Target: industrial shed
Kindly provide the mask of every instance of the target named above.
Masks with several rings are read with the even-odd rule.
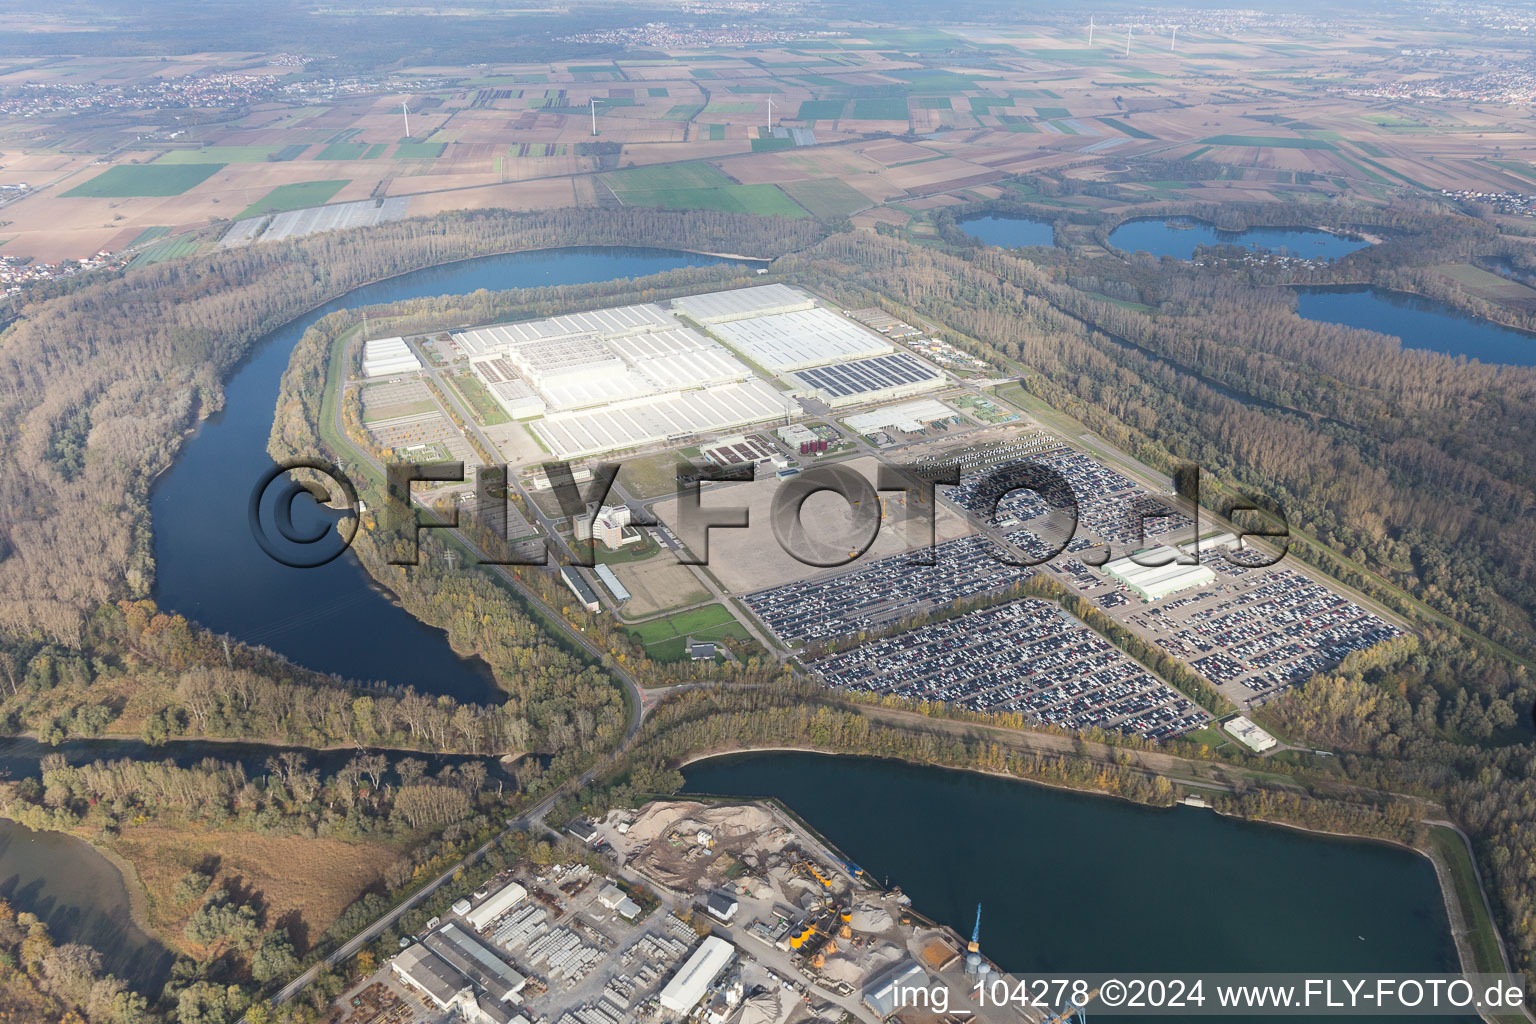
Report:
[[[421,370],[421,364],[402,337],[368,340],[363,345],[362,369],[364,376],[369,378],[384,377]]]
[[[463,917],[475,931],[482,930],[496,918],[523,901],[528,896],[526,888],[515,882],[510,882],[473,909]]]
[[[1181,554],[1173,548],[1162,547],[1138,553],[1133,557],[1152,562],[1165,561],[1160,565],[1143,565],[1128,556],[1110,561],[1102,567],[1106,574],[1129,587],[1145,601],[1155,601],[1175,593],[1212,583],[1216,578],[1215,573],[1206,566],[1198,564],[1182,565],[1173,560]]]
[[[834,408],[861,403],[901,399],[936,389],[945,383],[944,375],[937,369],[908,353],[895,352],[859,360],[835,363],[799,370],[791,376],[803,388],[814,392],[817,398]]]
[[[722,341],[754,363],[776,372],[790,371],[831,362],[891,353],[894,348],[888,341],[858,324],[820,306],[795,311],[739,318],[712,325],[711,329]]]
[[[570,459],[750,424],[781,417],[801,415],[802,407],[760,379],[754,378],[698,390],[653,397],[586,410],[550,414],[532,426],[533,431],[557,459]]]
[[[663,989],[660,994],[660,1003],[666,1009],[679,1014],[687,1013],[700,1001],[713,983],[729,964],[735,953],[734,947],[724,939],[711,935],[706,937],[700,945]]]
[[[804,292],[779,283],[766,285],[683,297],[673,300],[672,308],[699,323],[709,325],[719,324],[741,319],[814,308],[815,301]]]
[[[957,419],[957,414],[947,406],[933,399],[924,399],[886,407],[846,418],[843,422],[857,433],[869,435],[889,428],[917,434],[929,424]]]

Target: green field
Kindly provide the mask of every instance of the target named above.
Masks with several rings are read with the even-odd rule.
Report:
[[[328,145],[319,152],[314,159],[321,160],[352,160],[364,158],[371,148],[368,143],[336,142]]]
[[[842,181],[834,178],[788,183],[780,187],[794,200],[820,219],[829,220],[844,218],[873,204],[869,199]]]
[[[697,188],[708,188],[729,186],[733,184],[730,178],[716,166],[706,161],[689,162],[630,168],[602,175],[602,180],[617,193],[626,198],[630,192]]]
[[[713,210],[726,212],[795,217],[807,216],[807,212],[776,186],[768,183],[705,188],[649,190],[626,193],[622,196],[626,204],[677,210]]]
[[[446,147],[444,143],[405,141],[397,145],[394,155],[397,159],[434,159],[440,156]]]
[[[450,380],[453,387],[469,408],[477,421],[483,426],[493,426],[510,422],[510,418],[503,408],[472,372],[462,372],[451,375]]]
[[[279,186],[271,190],[268,194],[239,214],[236,219],[240,219],[323,205],[350,181],[348,179],[296,183]]]
[[[977,76],[933,69],[924,70],[891,72],[890,77],[904,79],[914,91],[940,92],[958,92],[976,89]]]
[[[1130,137],[1138,139],[1151,140],[1156,137],[1140,129],[1133,127],[1118,119],[1111,117],[1098,117],[1097,120],[1104,124],[1117,130]]]
[[[1202,139],[1203,143],[1213,146],[1256,147],[1335,150],[1334,146],[1326,141],[1304,138],[1261,136],[1229,135],[1224,134]]]
[[[647,94],[651,97],[666,97],[670,94],[666,87],[650,87]]]
[[[919,109],[929,110],[933,110],[937,109],[946,110],[952,109],[952,102],[950,98],[946,96],[938,97],[921,97],[916,100]]]
[[[773,152],[794,148],[795,144],[792,138],[764,137],[759,137],[751,140],[751,147],[753,152]]]
[[[908,121],[908,112],[907,99],[900,97],[855,99],[851,116],[853,119]]]
[[[1067,108],[1056,106],[1043,106],[1034,108],[1036,115],[1042,118],[1061,118],[1070,117],[1071,113]]]
[[[225,163],[258,163],[291,158],[286,156],[285,151],[291,151],[289,147],[275,145],[253,146],[211,146],[200,149],[173,150],[165,153],[154,162],[160,165]],[[299,146],[300,153],[309,147]]]
[[[745,102],[716,102],[706,105],[704,112],[708,114],[750,114],[762,109],[767,109],[763,105]]]
[[[225,167],[225,163],[184,163],[174,164],[118,165],[64,193],[63,197],[97,197],[114,198],[137,197],[165,197],[179,195],[200,184]]]
[[[130,263],[130,268],[137,268],[184,257],[194,254],[199,249],[199,243],[191,237],[176,237],[148,246],[139,252]]]
[[[685,643],[689,635],[700,641],[716,641],[724,639],[747,640],[751,637],[725,607],[717,603],[681,613],[647,621],[626,630],[646,647],[649,657],[656,661],[676,661],[686,657]]]
[[[840,117],[846,104],[844,100],[808,100],[802,102],[796,115],[798,119],[807,121],[824,120],[832,120]]]

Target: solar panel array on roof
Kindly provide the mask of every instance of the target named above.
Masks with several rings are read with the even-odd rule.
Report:
[[[919,393],[943,385],[943,376],[931,366],[906,353],[898,352],[856,361],[832,364],[799,370],[794,376],[805,385],[816,390],[821,398],[834,407],[882,397],[896,397]]]

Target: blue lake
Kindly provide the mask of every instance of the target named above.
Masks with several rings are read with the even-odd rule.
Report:
[[[1206,223],[1182,218],[1167,219],[1139,219],[1125,222],[1109,234],[1110,244],[1126,252],[1145,251],[1156,256],[1189,261],[1199,245],[1238,245],[1253,249],[1274,252],[1286,251],[1295,256],[1308,259],[1334,259],[1368,246],[1368,242],[1316,230],[1287,228],[1256,228],[1235,232],[1219,230]]]
[[[1298,313],[1305,318],[1359,328],[1397,336],[1406,348],[1464,356],[1484,363],[1536,366],[1536,336],[1465,314],[1438,302],[1407,294],[1365,287],[1298,288]]]

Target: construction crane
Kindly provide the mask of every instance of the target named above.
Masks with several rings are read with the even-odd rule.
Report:
[[[1041,1024],[1086,1024],[1086,1005],[1099,994],[1099,988],[1089,991],[1080,1003],[1074,1000],[1069,1003],[1069,1008],[1065,1013],[1053,1014],[1041,1022]]]

